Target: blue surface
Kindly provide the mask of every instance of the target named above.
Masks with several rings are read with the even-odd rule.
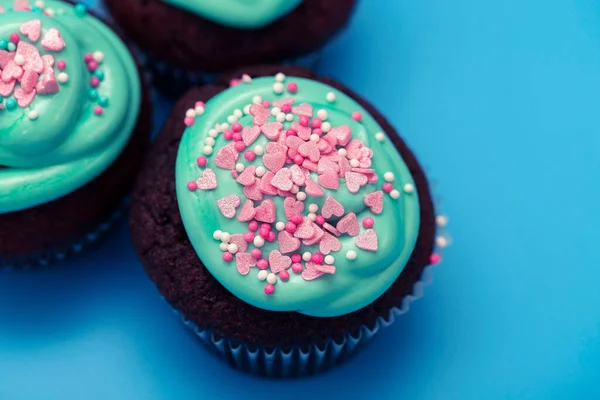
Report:
[[[435,279],[409,313],[379,337],[371,347],[340,368],[319,377],[298,381],[265,381],[233,371],[207,353],[178,323],[145,275],[132,250],[125,225],[104,245],[79,261],[52,270],[0,275],[0,399],[201,399],[328,398],[389,399],[600,399],[600,289],[600,256],[598,252],[600,149],[599,107],[600,83],[600,3],[596,0],[512,0],[496,1],[464,0],[363,0],[351,28],[328,48],[320,71],[342,80],[373,101],[399,129],[438,183],[435,189],[444,196],[444,209],[450,216],[454,245],[447,250],[445,262],[434,271]]]

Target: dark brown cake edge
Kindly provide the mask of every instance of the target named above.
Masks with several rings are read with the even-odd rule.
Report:
[[[119,30],[96,13],[89,11],[87,12],[111,28],[127,46],[138,68],[142,93],[139,116],[129,141],[117,159],[99,176],[81,188],[65,196],[50,202],[23,210],[0,214],[0,267],[29,267],[56,261],[56,256],[73,255],[79,252],[73,248],[73,243],[81,241],[86,235],[93,233],[103,224],[110,220],[118,209],[123,206],[124,199],[130,192],[149,144],[152,125],[152,109],[150,91],[139,62],[135,57],[132,45]],[[67,4],[77,5],[75,1],[65,0]]]
[[[132,195],[132,206],[130,222],[134,245],[148,274],[168,302],[177,310],[201,329],[212,330],[217,337],[226,337],[236,343],[269,348],[287,348],[297,345],[304,347],[310,344],[323,345],[331,338],[340,342],[346,333],[356,334],[363,326],[372,327],[380,317],[387,320],[390,310],[401,305],[404,298],[412,292],[415,283],[419,281],[424,268],[428,265],[434,247],[435,225],[434,207],[427,180],[414,155],[383,116],[364,100],[341,84],[329,78],[322,78],[303,68],[278,66],[258,66],[223,75],[216,84],[192,89],[178,102],[150,152]],[[345,92],[367,109],[384,129],[406,162],[414,178],[421,204],[421,227],[413,254],[399,277],[386,292],[370,305],[350,314],[331,318],[318,318],[292,312],[281,313],[268,311],[251,306],[231,294],[202,265],[188,239],[179,214],[175,192],[174,166],[179,143],[185,127],[182,115],[196,101],[206,101],[226,88],[229,81],[246,73],[252,76],[269,76],[281,71],[288,76],[306,77],[320,81]]]

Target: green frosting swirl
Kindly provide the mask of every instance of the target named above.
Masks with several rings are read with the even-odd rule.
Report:
[[[206,112],[187,128],[181,142],[176,165],[176,184],[178,201],[183,221],[190,240],[202,262],[215,278],[237,297],[254,306],[273,311],[293,311],[317,317],[330,317],[350,313],[370,304],[386,291],[397,278],[407,263],[416,243],[420,222],[418,193],[403,193],[396,199],[384,193],[384,211],[376,216],[364,203],[365,195],[381,188],[384,174],[391,171],[395,176],[393,186],[401,191],[403,186],[414,182],[407,166],[387,136],[381,141],[375,139],[375,134],[384,130],[367,111],[343,92],[316,81],[288,76],[286,82],[296,82],[299,88],[297,93],[277,95],[273,91],[274,78],[257,78],[250,84],[242,84],[222,92],[206,104]],[[207,167],[215,172],[218,184],[217,189],[189,191],[187,183],[196,180],[202,173],[195,159],[202,153],[210,129],[223,122],[236,110],[240,110],[252,102],[254,95],[271,102],[281,98],[294,97],[296,105],[309,102],[315,111],[323,109],[328,112],[328,121],[333,127],[347,125],[351,128],[352,138],[360,140],[373,151],[373,167],[380,178],[378,183],[365,186],[356,194],[350,193],[342,181],[338,190],[324,189],[325,197],[308,197],[304,203],[308,207],[312,203],[322,206],[327,196],[334,196],[344,207],[346,213],[354,212],[361,223],[365,217],[372,217],[375,223],[373,227],[378,236],[378,250],[374,252],[360,249],[355,245],[355,238],[345,234],[339,237],[342,245],[341,251],[331,253],[335,258],[336,274],[322,276],[308,282],[290,269],[288,282],[278,281],[272,295],[265,295],[265,283],[257,278],[258,268],[252,267],[248,275],[241,275],[236,268],[236,259],[229,263],[223,261],[219,243],[212,238],[216,230],[232,233],[244,233],[248,231],[247,223],[224,217],[216,204],[217,200],[232,194],[239,195],[243,206],[245,199],[240,186],[231,176],[230,172],[214,165],[215,154],[210,155]],[[274,200],[277,208],[277,221],[286,221],[282,197],[264,196]],[[264,245],[261,249],[265,259],[271,250],[278,249],[278,241]],[[262,166],[261,156],[250,162],[241,155],[238,161],[246,165]],[[252,126],[252,116],[246,114],[238,121],[244,126]],[[222,134],[216,138],[215,152],[227,143]],[[354,111],[362,112],[362,119],[359,123],[350,117]],[[356,251],[357,259],[347,260],[346,253],[351,250]],[[265,146],[267,139],[262,134],[254,144]],[[315,246],[303,246],[296,253],[315,250]],[[329,91],[337,96],[334,102],[325,101]],[[312,181],[317,181],[317,174],[312,171]],[[360,224],[360,235],[365,234],[365,228]],[[284,130],[288,128],[292,122],[284,122]],[[255,247],[250,243],[247,254]],[[271,116],[268,122],[273,122],[276,118]]]
[[[303,0],[190,0],[162,0],[168,3],[199,15],[214,22],[235,28],[246,29],[253,29],[260,28],[269,24],[296,8]]]
[[[52,201],[76,190],[94,179],[109,167],[125,147],[134,129],[141,103],[141,90],[136,65],[127,48],[113,31],[93,16],[85,15],[68,4],[59,1],[45,0],[45,14],[54,14],[50,17],[39,12],[15,11],[9,10],[13,2],[0,0],[0,5],[8,11],[0,13],[0,39],[8,39],[11,33],[19,32],[21,24],[34,20],[40,20],[42,25],[42,37],[51,28],[57,29],[64,39],[65,47],[61,52],[49,52],[43,49],[40,40],[34,43],[21,34],[22,39],[36,46],[42,54],[52,54],[57,62],[62,59],[66,64],[67,82],[59,85],[59,91],[51,95],[37,95],[29,107],[0,110],[0,164],[9,168],[0,168],[0,214],[24,209]],[[102,81],[96,92],[105,102],[102,116],[96,115],[93,110],[99,105],[98,97],[90,94],[92,73],[88,70],[84,61],[85,53],[101,52],[105,56],[98,69]],[[38,113],[37,119],[29,119],[28,114],[31,110]],[[60,72],[55,64],[54,68],[56,75]]]

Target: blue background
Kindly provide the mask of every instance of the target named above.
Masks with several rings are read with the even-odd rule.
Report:
[[[300,381],[267,381],[235,372],[206,352],[179,324],[144,274],[130,244],[125,224],[99,249],[70,264],[49,270],[0,274],[0,399],[204,399],[323,398],[329,393],[337,393],[336,398],[393,399],[600,399],[600,288],[600,256],[598,252],[600,152],[600,3],[596,0],[452,0],[363,0],[349,29],[325,50],[319,72],[334,76],[370,99],[399,129],[438,183],[435,190],[442,194],[454,242],[445,255],[445,262],[434,270],[434,283],[426,288],[424,298],[362,354],[330,373]]]

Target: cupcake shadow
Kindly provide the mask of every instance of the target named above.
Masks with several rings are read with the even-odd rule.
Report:
[[[136,258],[130,246],[123,246],[130,242],[126,221],[122,218],[111,230],[111,235],[81,257],[48,267],[29,270],[0,270],[0,336],[26,342],[30,345],[40,344],[60,338],[75,337],[87,328],[94,319],[94,312],[105,301],[108,287],[111,296],[119,296],[122,292],[132,287],[126,283],[139,276],[139,270],[130,267]]]

